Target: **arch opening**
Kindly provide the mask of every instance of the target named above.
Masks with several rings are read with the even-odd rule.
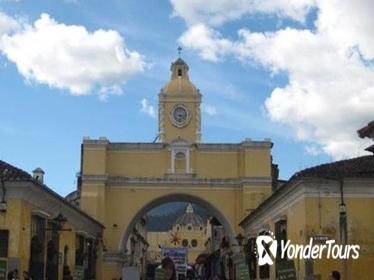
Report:
[[[218,208],[210,203],[210,202],[199,197],[188,194],[172,194],[159,197],[149,202],[142,207],[134,216],[122,235],[119,246],[119,251],[124,252],[128,240],[137,222],[153,209],[164,204],[176,202],[185,202],[194,204],[199,206],[205,209],[208,215],[215,218],[222,224],[225,236],[229,240],[231,244],[237,245],[237,241],[235,237],[235,232],[234,227],[230,221],[226,218]]]

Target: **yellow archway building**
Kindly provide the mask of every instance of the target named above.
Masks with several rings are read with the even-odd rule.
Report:
[[[103,240],[105,250],[99,254],[97,273],[103,275],[98,279],[119,279],[122,275],[126,241],[136,221],[154,207],[167,202],[182,201],[198,204],[204,207],[224,225],[227,236],[235,243],[234,237],[239,231],[239,222],[270,195],[272,182],[272,165],[271,150],[272,144],[270,140],[258,141],[247,139],[239,143],[201,143],[201,93],[191,82],[188,75],[189,66],[179,57],[171,66],[171,79],[162,89],[159,95],[159,132],[158,143],[115,143],[103,138],[93,140],[85,137],[82,146],[80,194],[81,198],[81,208],[105,225]]]

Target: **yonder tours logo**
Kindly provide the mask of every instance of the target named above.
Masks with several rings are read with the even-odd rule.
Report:
[[[323,244],[313,244],[313,238],[310,238],[308,245],[292,244],[290,240],[281,240],[279,243],[275,238],[273,233],[269,231],[269,235],[261,235],[256,238],[257,251],[258,259],[258,263],[260,266],[268,264],[268,265],[272,265],[277,256],[277,253],[280,253],[282,259],[321,259],[325,257],[328,259],[358,259],[360,247],[359,245],[345,245],[337,244],[335,240],[328,240]],[[280,246],[280,252],[278,249],[278,242]]]

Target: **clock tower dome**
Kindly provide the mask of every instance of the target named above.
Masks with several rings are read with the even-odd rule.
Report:
[[[179,58],[171,64],[171,79],[161,90],[159,97],[159,138],[160,142],[171,142],[174,140],[184,140],[191,143],[196,143],[200,142],[201,136],[201,114],[200,109],[201,99],[201,95],[199,91],[192,83],[189,78],[188,73],[189,68],[183,59]]]

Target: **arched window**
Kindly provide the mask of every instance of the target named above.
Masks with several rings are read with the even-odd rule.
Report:
[[[63,264],[64,266],[68,266],[68,259],[69,249],[67,245],[64,247],[64,255]]]
[[[193,239],[191,242],[192,247],[197,247],[198,243],[196,239]]]
[[[186,156],[184,152],[180,151],[175,154],[175,168],[177,173],[185,173],[186,169]]]
[[[184,160],[185,158],[185,153],[183,152],[177,152],[175,157],[177,161],[178,160]]]
[[[183,239],[182,244],[183,247],[188,247],[189,242],[188,241],[187,239]]]

